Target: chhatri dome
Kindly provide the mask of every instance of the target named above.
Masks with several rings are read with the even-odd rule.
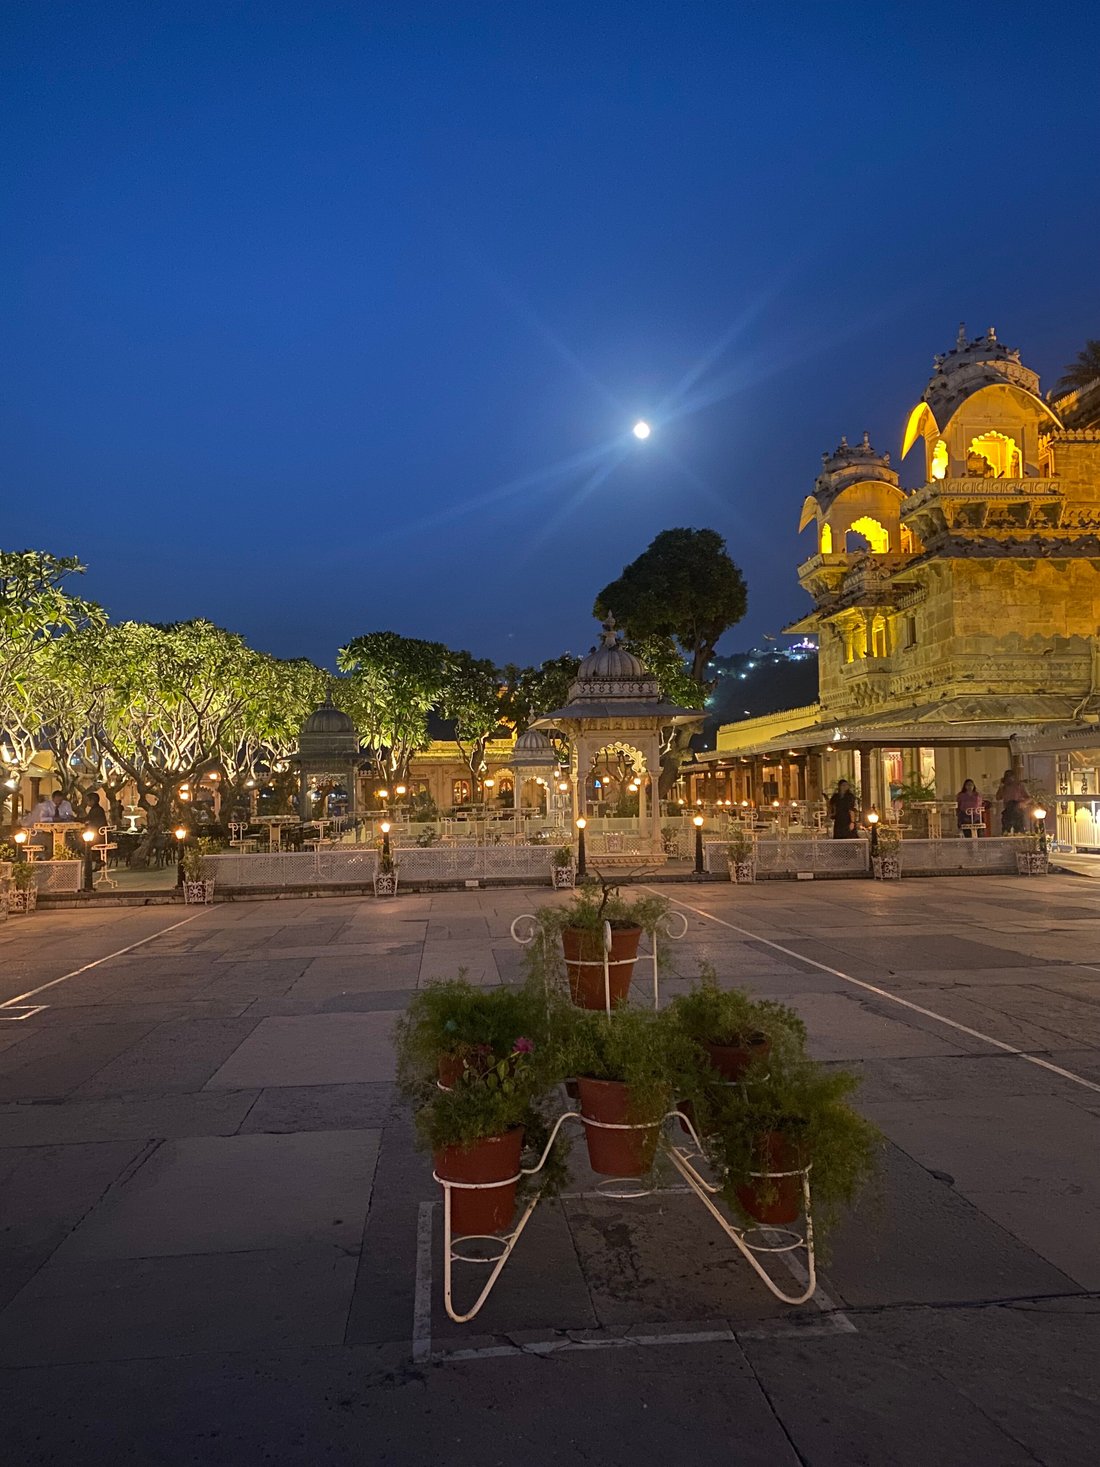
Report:
[[[326,697],[323,703],[311,714],[307,717],[302,726],[301,733],[307,735],[356,734],[355,724],[351,717],[335,706],[330,697]]]
[[[569,688],[566,706],[543,715],[534,721],[533,728],[564,727],[574,720],[589,722],[609,717],[645,718],[660,721],[663,727],[690,721],[701,722],[705,715],[702,711],[684,708],[663,699],[659,682],[636,657],[619,644],[620,633],[610,615],[603,626],[601,643],[583,659]]]

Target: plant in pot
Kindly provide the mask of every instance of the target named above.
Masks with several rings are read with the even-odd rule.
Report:
[[[399,1087],[411,1101],[421,1101],[435,1087],[451,1089],[468,1068],[483,1068],[488,1057],[495,1063],[511,1053],[516,1036],[525,1035],[541,1046],[545,1043],[548,1011],[545,1000],[533,988],[481,987],[468,982],[462,969],[457,979],[435,980],[415,992],[395,1028]]]
[[[878,825],[875,843],[878,851],[872,855],[872,869],[874,878],[882,880],[898,880],[901,874],[900,857],[901,832],[899,827]]]
[[[27,861],[17,860],[12,865],[8,891],[8,912],[28,914],[35,910],[37,901],[37,878],[34,864]]]
[[[183,886],[185,904],[210,904],[213,900],[216,881],[206,875],[205,858],[216,853],[223,848],[216,839],[203,837],[184,851],[182,860],[184,881]]]
[[[691,990],[674,998],[669,1006],[670,1015],[700,1053],[709,1068],[726,1083],[741,1081],[755,1061],[766,1060],[776,1041],[787,1038],[802,1046],[805,1040],[805,1025],[792,1008],[767,1000],[755,1000],[742,989],[720,989],[713,968],[706,965],[699,981]]]
[[[828,1068],[809,1059],[796,1043],[779,1043],[769,1057],[767,1071],[755,1084],[708,1091],[704,1146],[727,1203],[746,1223],[783,1227],[796,1221],[803,1209],[802,1168],[810,1168],[815,1243],[821,1246],[839,1217],[874,1173],[882,1142],[879,1131],[853,1108],[848,1100],[860,1081],[848,1071]]]
[[[697,1065],[689,1042],[667,1012],[621,1008],[609,1019],[606,1015],[574,1011],[567,1028],[563,1054],[563,1069],[576,1077],[590,1166],[598,1174],[615,1177],[639,1177],[647,1174],[653,1163],[662,1121],[673,1099]]]
[[[397,891],[399,866],[393,860],[387,833],[380,844],[378,861],[374,878],[375,897],[394,897]]]
[[[551,878],[552,886],[556,889],[572,889],[575,884],[576,873],[572,845],[566,844],[555,849],[551,856]]]
[[[735,883],[752,884],[755,880],[756,867],[754,842],[750,833],[742,828],[736,827],[733,831],[727,846],[727,856],[730,878]]]
[[[513,1020],[529,1016],[524,1009],[532,996],[502,988],[485,991],[482,1004],[474,1004],[467,985],[461,981],[432,985],[437,995],[404,1017],[397,1030],[398,1076],[402,1088],[415,1105],[418,1142],[432,1153],[436,1177],[462,1185],[449,1188],[452,1228],[457,1235],[489,1236],[506,1231],[513,1219],[525,1145],[540,1155],[550,1131],[544,1104],[560,1075],[554,1063],[561,1050],[515,1029]],[[449,1087],[437,1081],[440,1043],[454,1043],[453,1021],[456,1031],[481,1037],[461,1041],[461,1067],[451,1071]],[[556,1187],[565,1176],[560,1156],[552,1157],[538,1179],[542,1190]]]
[[[1038,832],[1031,832],[1015,837],[1018,844],[1016,859],[1018,873],[1022,875],[1044,875],[1048,872],[1049,862],[1044,837]]]
[[[575,1004],[586,1009],[605,1009],[608,992],[612,1006],[622,1002],[628,993],[642,932],[653,933],[672,907],[665,898],[645,895],[632,899],[622,897],[617,886],[602,879],[584,883],[564,907],[543,906],[536,915],[534,939],[527,947],[527,970],[547,982],[559,967],[558,954],[563,954],[570,994]],[[606,929],[610,929],[611,947],[606,954],[608,963],[606,992],[604,964]]]

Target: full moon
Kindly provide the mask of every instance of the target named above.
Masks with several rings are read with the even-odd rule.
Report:
[[[640,420],[635,423],[632,431],[635,437],[641,440],[645,440],[650,436],[651,430],[650,426],[645,420]]]

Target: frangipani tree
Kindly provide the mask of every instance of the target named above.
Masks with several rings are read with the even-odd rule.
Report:
[[[453,722],[455,740],[470,771],[473,789],[480,783],[486,747],[502,723],[502,675],[491,660],[474,658],[468,651],[446,653],[444,678],[439,707],[440,714]]]
[[[378,778],[387,783],[405,778],[412,755],[429,747],[428,716],[443,695],[448,657],[452,655],[442,643],[404,637],[394,632],[374,632],[356,637],[338,651],[337,665],[346,676],[341,683],[341,701],[358,728],[362,743],[369,749]]]

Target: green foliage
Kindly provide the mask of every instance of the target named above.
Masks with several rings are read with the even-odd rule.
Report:
[[[11,878],[13,886],[18,890],[30,890],[36,886],[36,872],[33,864],[22,860],[18,860],[13,864]]]
[[[361,738],[371,752],[379,778],[387,782],[405,773],[412,754],[429,747],[428,714],[442,696],[448,651],[442,643],[404,637],[394,632],[373,632],[356,637],[338,651],[336,664],[347,675],[340,689],[348,713],[354,718]]]
[[[486,745],[501,725],[503,715],[501,707],[502,675],[491,660],[474,658],[468,651],[446,652],[438,709],[442,716],[453,721],[456,741],[475,779],[481,766]]]
[[[700,684],[692,675],[690,666],[670,636],[649,635],[642,637],[627,637],[626,646],[658,681],[662,695],[666,700],[687,708],[703,708],[710,680]]]
[[[500,696],[500,717],[517,734],[527,729],[534,718],[566,705],[569,687],[576,675],[580,660],[567,652],[557,658],[544,661],[537,667],[530,666],[522,668],[510,663],[503,670],[503,686]]]
[[[671,904],[666,898],[646,893],[634,898],[623,897],[618,886],[604,880],[586,879],[576,889],[571,899],[562,906],[542,906],[535,916],[537,930],[549,938],[555,938],[566,928],[599,932],[605,920],[614,928],[640,927],[651,936],[660,922],[671,910]]]
[[[429,848],[440,842],[441,836],[438,830],[432,825],[428,825],[414,837],[414,844],[421,848]]]
[[[727,859],[735,864],[742,864],[752,859],[755,852],[755,846],[751,833],[739,825],[732,828],[727,846]]]
[[[747,592],[742,574],[729,557],[723,538],[716,531],[681,528],[664,531],[655,537],[647,549],[597,595],[594,611],[599,618],[612,614],[632,639],[673,638],[692,661],[691,676],[700,688],[706,683],[706,667],[722,634],[744,616],[747,606]]]
[[[1079,352],[1074,362],[1066,368],[1063,375],[1056,385],[1056,392],[1065,392],[1084,389],[1100,378],[1100,339],[1087,339],[1083,350]]]
[[[462,971],[457,979],[435,980],[415,992],[394,1030],[399,1086],[406,1095],[415,1096],[435,1082],[439,1057],[449,1055],[460,1058],[485,1045],[497,1060],[512,1052],[516,1038],[523,1036],[543,1044],[547,1035],[547,1008],[532,988],[480,987],[467,982]]]
[[[799,1046],[780,1044],[768,1056],[765,1075],[755,1075],[751,1084],[710,1087],[692,1097],[705,1149],[729,1206],[745,1218],[735,1190],[762,1166],[761,1139],[773,1132],[782,1135],[793,1149],[797,1165],[810,1164],[815,1241],[822,1246],[844,1208],[850,1205],[874,1172],[882,1145],[881,1133],[848,1103],[859,1082],[851,1072],[825,1067],[807,1058]],[[776,1182],[759,1181],[758,1189],[765,1204],[779,1193]]]
[[[436,822],[439,818],[439,810],[429,791],[425,790],[420,790],[413,794],[408,804],[408,811],[410,822]]]
[[[562,845],[554,850],[551,855],[551,861],[554,866],[559,868],[572,867],[574,863],[574,854],[572,845]]]
[[[686,1035],[695,1042],[736,1046],[765,1037],[775,1044],[791,1041],[799,1045],[804,1044],[806,1035],[804,1023],[793,1009],[773,1001],[754,999],[743,989],[723,989],[719,986],[713,968],[706,965],[699,981],[688,993],[676,996],[669,1006],[669,1012]]]
[[[696,1073],[698,1064],[695,1048],[667,1012],[621,1006],[616,1009],[610,1021],[603,1012],[574,1009],[564,1029],[562,1050],[563,1066],[568,1073],[600,1080],[619,1081],[630,1087],[633,1112],[641,1119],[650,1119],[669,1110],[675,1091],[677,1095]]]
[[[894,798],[903,805],[935,801],[937,797],[934,784],[924,782],[918,773],[910,779],[896,787],[894,793]],[[853,791],[858,794],[858,789]]]

